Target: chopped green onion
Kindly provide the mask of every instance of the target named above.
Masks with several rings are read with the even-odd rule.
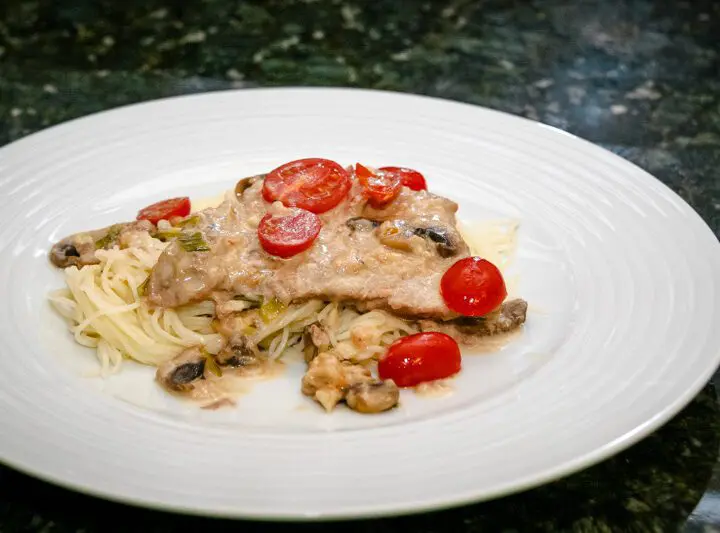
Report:
[[[205,252],[210,251],[210,247],[204,239],[202,233],[198,232],[192,233],[183,233],[178,237],[178,241],[183,250],[190,252]]]
[[[95,242],[96,249],[104,249],[115,242],[119,236],[121,230],[123,225],[117,224],[110,227],[107,232],[106,235]]]
[[[200,350],[203,355],[204,355],[205,359],[205,366],[210,372],[219,377],[223,376],[222,375],[222,369],[218,365],[213,355],[207,351],[205,347],[201,347]]]
[[[164,242],[165,242],[173,238],[177,237],[181,234],[180,230],[168,230],[166,231],[160,231],[156,233],[155,237],[159,239]]]
[[[149,283],[150,277],[149,275],[137,288],[137,292],[139,296],[143,296],[146,294],[146,290]]]
[[[174,224],[174,227],[180,227],[180,228],[191,225],[195,225],[199,223],[200,222],[200,218],[198,215],[194,215],[189,217]]]
[[[206,366],[209,371],[219,377],[223,376],[222,375],[222,369],[218,365],[214,358],[210,353],[206,358]]]
[[[272,299],[262,304],[259,311],[260,316],[264,323],[268,323],[272,321],[276,318],[283,312],[287,309],[287,306],[277,298],[272,298]]]

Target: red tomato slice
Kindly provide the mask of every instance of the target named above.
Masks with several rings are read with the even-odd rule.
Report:
[[[269,254],[283,258],[288,258],[310,248],[320,231],[321,227],[321,221],[317,215],[308,211],[294,208],[291,214],[284,216],[273,216],[267,213],[260,222],[258,229],[258,238],[263,249]]]
[[[379,172],[374,173],[369,169],[357,162],[355,169],[355,173],[363,188],[363,192],[367,196],[369,204],[374,208],[381,209],[386,206],[396,198],[400,192],[402,187],[399,175],[392,173]]]
[[[461,368],[461,356],[459,346],[453,338],[443,333],[435,332],[424,332],[401,338],[396,341],[390,346],[386,355],[378,361],[378,372],[381,379],[391,379],[400,387],[410,387],[425,382],[446,378],[459,372]]]
[[[138,212],[136,220],[147,220],[155,224],[162,220],[168,220],[172,217],[185,217],[190,214],[191,208],[190,199],[187,197],[178,197],[158,202],[144,208]]]
[[[383,167],[378,170],[399,175],[402,185],[416,191],[427,190],[427,186],[425,178],[420,172],[404,167],[393,167],[391,166],[387,167]]]
[[[476,257],[468,257],[458,261],[450,267],[442,277],[440,286],[442,297],[449,308],[454,311],[467,316],[482,316],[496,309],[508,295],[502,275],[496,266],[487,260]]]
[[[289,162],[271,171],[265,178],[263,188],[263,197],[267,202],[280,201],[287,207],[298,207],[316,213],[323,213],[337,206],[346,196],[351,186],[351,181],[348,172],[336,162],[330,160],[317,158],[309,158]]]

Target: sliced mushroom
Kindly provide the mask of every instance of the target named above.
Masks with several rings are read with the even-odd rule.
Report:
[[[235,194],[238,200],[242,200],[243,193],[258,180],[264,180],[265,174],[258,175],[244,178],[243,178],[237,182],[235,189]]]
[[[204,373],[206,358],[205,354],[200,346],[194,346],[183,351],[175,358],[160,365],[156,373],[156,380],[165,388],[170,391],[179,392],[190,392],[193,388],[193,382],[202,378]]]
[[[502,304],[499,315],[496,321],[496,329],[500,331],[509,331],[524,323],[526,319],[528,304],[524,299],[517,299],[509,300]]]
[[[310,332],[306,331],[303,337],[304,345],[303,353],[304,357],[306,363],[310,363],[319,353],[318,347],[313,344]]]
[[[520,327],[526,320],[528,304],[524,299],[514,299],[505,302],[496,310],[482,317],[460,317],[449,321],[419,320],[421,331],[437,331],[448,334],[463,344],[473,345],[480,338],[502,333],[508,333]]]
[[[154,233],[155,227],[150,221],[142,220],[126,223],[119,223],[108,227],[75,234],[62,239],[53,246],[50,252],[49,258],[54,265],[61,268],[72,266],[81,267],[87,265],[96,264],[100,261],[95,257],[95,251],[99,249],[109,249],[116,245],[121,244],[122,240],[132,232],[145,232]]]
[[[61,242],[52,247],[50,254],[50,259],[53,264],[58,267],[63,268],[76,264],[79,260],[80,254],[75,246],[69,242]]]
[[[525,323],[528,304],[525,300],[519,299],[513,299],[505,302],[491,312],[483,316],[477,317],[460,317],[447,322],[444,324],[453,325],[478,331],[488,335],[507,332]]]
[[[353,231],[357,231],[366,232],[371,231],[380,225],[379,221],[366,218],[362,217],[354,217],[347,220],[345,224],[349,228]]]
[[[416,228],[414,231],[415,235],[425,238],[435,243],[439,255],[444,258],[451,257],[458,254],[459,250],[458,244],[456,239],[452,238],[446,228],[435,226],[434,227],[420,228]]]
[[[171,375],[171,382],[175,385],[184,385],[190,383],[195,380],[200,378],[204,373],[205,360],[185,363],[175,369]]]
[[[96,249],[93,237],[87,233],[79,233],[61,240],[52,247],[49,256],[51,263],[60,268],[65,268],[71,266],[82,266],[90,264],[96,264],[100,261],[94,255]]]
[[[256,345],[247,336],[240,334],[234,334],[223,349],[219,352],[215,358],[216,362],[222,366],[228,366],[247,369],[256,369],[262,365],[266,360],[260,356]]]
[[[345,399],[348,406],[352,409],[361,413],[365,413],[369,414],[382,412],[390,409],[396,406],[399,401],[399,389],[392,380],[381,381],[364,382],[358,383],[351,386],[348,391]]]
[[[330,338],[326,331],[319,324],[312,324],[307,329],[304,339],[305,346],[304,351],[305,359],[308,363],[320,352],[327,351],[331,343]]]

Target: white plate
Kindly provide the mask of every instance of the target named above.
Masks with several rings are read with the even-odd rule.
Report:
[[[639,440],[678,412],[708,380],[719,361],[720,248],[712,232],[681,199],[642,170],[604,150],[547,126],[477,107],[414,96],[351,90],[296,89],[225,92],[163,100],[102,113],[36,134],[0,150],[0,252],[0,336],[0,458],[11,465],[48,480],[105,497],[157,507],[224,516],[298,519],[382,515],[441,507],[493,497],[548,481],[599,461]],[[525,332],[498,354],[466,356],[452,396],[425,399],[406,392],[401,408],[382,416],[362,416],[342,410],[327,416],[299,393],[300,363],[277,379],[256,385],[233,410],[201,411],[158,392],[150,370],[127,365],[121,375],[107,381],[82,377],[95,364],[92,352],[74,345],[61,320],[50,312],[45,293],[62,285],[61,275],[50,268],[45,256],[52,242],[68,233],[132,218],[140,206],[172,195],[209,196],[231,186],[240,177],[260,172],[288,160],[309,156],[329,157],[343,163],[400,164],[423,170],[432,190],[458,200],[464,221],[513,216],[522,222],[516,266],[519,293],[532,304]]]

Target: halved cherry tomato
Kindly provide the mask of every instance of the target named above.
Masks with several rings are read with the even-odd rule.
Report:
[[[265,178],[263,188],[263,197],[267,202],[280,201],[287,207],[298,207],[316,213],[323,213],[337,206],[346,196],[351,186],[351,181],[348,172],[336,162],[330,160],[318,158],[307,158],[286,163],[270,172]]]
[[[258,236],[261,246],[268,253],[283,258],[289,258],[309,248],[317,237],[321,228],[321,222],[317,214],[301,209],[293,209],[291,214],[284,216],[274,216],[267,213],[262,219],[258,227]]]
[[[461,354],[457,342],[451,337],[443,333],[435,332],[424,332],[401,338],[396,341],[390,346],[386,355],[378,361],[378,372],[381,379],[392,379],[398,387],[410,387],[425,382],[446,378],[459,372],[461,368]]]
[[[402,185],[416,191],[427,190],[427,186],[425,178],[420,172],[404,167],[394,167],[390,166],[381,168],[378,170],[388,173],[392,173],[398,175],[401,181]]]
[[[466,316],[482,316],[496,309],[508,295],[502,274],[494,264],[478,257],[468,257],[458,261],[449,268],[442,277],[440,286],[443,299],[450,309]]]
[[[162,220],[168,220],[172,217],[185,217],[190,214],[191,208],[190,199],[187,197],[178,197],[158,202],[144,208],[138,212],[136,220],[147,220],[155,224]]]
[[[386,206],[396,198],[400,192],[402,187],[399,174],[380,172],[375,173],[359,163],[356,163],[355,172],[363,188],[363,192],[367,196],[369,204],[374,208],[381,209]]]

